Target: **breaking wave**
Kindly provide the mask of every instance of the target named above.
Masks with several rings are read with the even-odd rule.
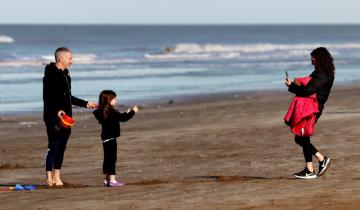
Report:
[[[83,64],[90,64],[96,62],[97,58],[98,57],[94,54],[88,53],[82,53],[84,54],[79,53],[77,54],[73,54],[73,57],[74,63]],[[43,55],[45,56],[41,56],[41,60],[49,62],[54,61],[54,59],[55,59],[53,55]]]
[[[360,50],[360,43],[351,43],[329,44],[324,45],[319,43],[311,44],[275,44],[267,43],[245,44],[233,45],[211,44],[206,44],[183,43],[175,45],[174,47],[166,47],[162,53],[154,54],[145,54],[145,58],[148,60],[165,61],[199,60],[207,60],[230,59],[253,60],[281,59],[302,58],[310,53],[314,49],[320,46],[324,46],[330,49],[335,54],[340,51],[347,50]]]
[[[116,64],[129,63],[133,63],[137,62],[137,60],[131,59],[99,59],[97,55],[89,53],[81,53],[79,54],[73,54],[73,60],[74,64],[84,65],[97,64]],[[9,59],[0,61],[0,67],[17,67],[32,66],[36,66],[45,65],[55,60],[53,55],[43,55],[37,58],[29,58],[25,57],[17,59]]]
[[[12,43],[16,41],[12,38],[12,37],[4,35],[1,35],[0,33],[0,43]]]
[[[139,56],[127,58],[117,57],[102,57],[92,53],[73,53],[74,64],[85,65],[100,64],[100,65],[123,64],[130,64],[148,62],[167,62],[198,61],[235,60],[242,62],[277,62],[290,61],[294,62],[307,60],[303,58],[308,57],[312,50],[320,46],[324,46],[330,49],[333,55],[342,62],[351,62],[359,60],[360,56],[360,43],[347,43],[329,44],[323,45],[318,43],[312,44],[277,44],[267,43],[245,44],[228,45],[218,44],[202,44],[181,43],[171,47],[164,48],[163,52],[157,53],[144,52],[143,56]],[[29,57],[0,59],[0,67],[12,67],[35,66],[45,65],[54,60],[54,55],[44,55],[30,58]]]
[[[197,53],[217,53],[228,52],[251,53],[261,53],[280,50],[299,51],[303,51],[303,50],[307,51],[318,47],[323,44],[278,44],[264,43],[250,44],[232,45],[210,44],[201,45],[199,44],[189,44],[183,43],[185,44],[178,44],[173,48],[169,47],[164,50],[175,53],[186,53],[190,54]],[[327,44],[326,47],[334,49],[351,49],[360,48],[360,43],[343,43],[341,44]]]

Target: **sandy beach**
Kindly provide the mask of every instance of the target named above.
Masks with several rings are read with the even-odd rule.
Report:
[[[67,184],[64,188],[44,188],[45,173],[43,165],[45,151],[47,147],[47,138],[41,113],[17,116],[4,116],[0,118],[0,184],[32,184],[41,185],[34,191],[22,191],[0,192],[0,209],[185,209],[358,209],[360,205],[360,169],[359,156],[360,90],[360,84],[343,87],[335,87],[328,100],[312,141],[323,154],[328,155],[335,160],[325,175],[315,180],[301,180],[292,178],[292,174],[303,169],[304,162],[301,148],[294,143],[293,136],[282,121],[293,95],[284,91],[261,91],[200,97],[182,101],[175,99],[172,104],[165,100],[156,104],[144,105],[141,111],[130,121],[122,124],[122,135],[118,141],[117,177],[127,184],[122,188],[103,188],[102,162],[103,154],[100,139],[100,127],[90,112],[83,111],[76,109],[74,116],[78,122],[73,129],[65,154],[62,177]]]

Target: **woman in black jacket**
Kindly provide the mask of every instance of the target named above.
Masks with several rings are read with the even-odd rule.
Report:
[[[95,117],[102,126],[101,138],[103,147],[104,154],[103,167],[103,174],[105,175],[104,186],[111,187],[119,187],[125,184],[116,180],[115,173],[116,175],[115,168],[117,157],[117,142],[116,138],[120,136],[120,122],[125,122],[132,118],[138,110],[138,107],[136,106],[124,113],[120,113],[119,111],[115,110],[116,98],[116,92],[109,90],[105,90],[100,93],[99,98],[99,108],[94,111],[93,113]]]
[[[333,58],[327,49],[323,47],[319,47],[311,52],[311,57],[312,65],[314,65],[315,69],[310,75],[311,79],[306,86],[300,86],[296,84],[292,79],[286,78],[285,85],[288,86],[288,91],[297,95],[301,97],[307,97],[315,93],[318,101],[319,112],[317,115],[317,121],[321,115],[331,90],[334,81],[335,67],[333,62]],[[298,173],[295,173],[294,176],[298,178],[315,178],[324,174],[332,161],[330,157],[324,156],[316,149],[310,141],[310,137],[295,136],[295,142],[303,148],[304,158],[305,158],[306,166],[304,170]],[[319,163],[319,169],[316,175],[312,162],[312,157],[313,155],[318,159]]]

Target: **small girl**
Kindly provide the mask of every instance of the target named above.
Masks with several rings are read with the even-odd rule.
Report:
[[[120,136],[120,122],[125,122],[132,118],[139,109],[136,105],[132,109],[128,109],[126,113],[121,113],[115,109],[116,99],[116,93],[111,90],[105,90],[100,93],[99,98],[99,107],[93,113],[95,117],[101,125],[102,127],[101,137],[104,151],[103,172],[105,175],[104,186],[111,187],[119,187],[125,184],[122,182],[118,182],[115,177],[115,168],[117,157],[117,143],[116,138]]]

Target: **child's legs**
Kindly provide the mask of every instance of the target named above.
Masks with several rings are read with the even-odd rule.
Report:
[[[117,157],[117,144],[116,140],[117,139],[113,140],[103,143],[104,154],[103,169],[103,173],[106,175],[116,175],[115,168]]]

